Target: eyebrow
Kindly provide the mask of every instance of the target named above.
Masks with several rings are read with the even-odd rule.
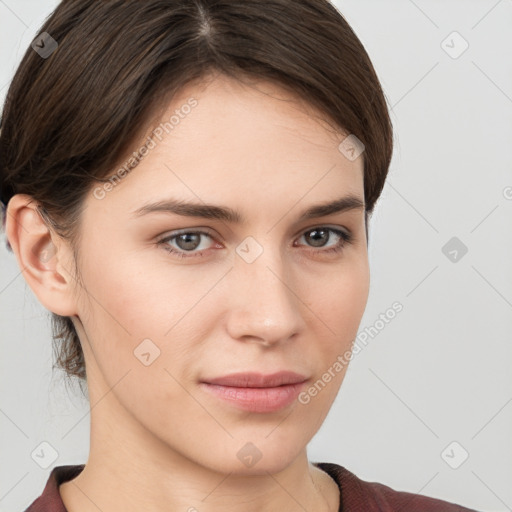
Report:
[[[133,217],[139,217],[150,213],[159,212],[170,213],[188,217],[193,217],[218,220],[236,224],[244,223],[247,221],[241,213],[228,207],[210,204],[196,203],[180,200],[170,198],[156,202],[147,204],[139,208],[132,212]],[[359,197],[351,194],[335,200],[311,206],[304,211],[299,217],[299,221],[311,219],[352,210],[365,208],[365,202]]]

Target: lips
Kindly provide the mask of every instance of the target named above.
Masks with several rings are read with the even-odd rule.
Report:
[[[235,373],[228,375],[203,381],[205,383],[223,386],[236,387],[240,388],[244,387],[259,388],[270,388],[285,385],[301,383],[308,379],[306,377],[293,371],[282,371],[272,374],[266,375],[254,372]]]
[[[307,379],[305,376],[291,371],[283,371],[268,375],[252,372],[242,373],[236,373],[217,378],[209,379],[200,383],[201,388],[207,393],[238,409],[255,413],[269,413],[281,410],[291,405],[296,399]]]

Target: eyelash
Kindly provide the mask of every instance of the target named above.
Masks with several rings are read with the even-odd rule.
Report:
[[[308,229],[301,234],[301,236],[307,233],[317,230],[325,230],[334,233],[342,238],[336,245],[328,249],[312,249],[313,254],[332,254],[342,252],[346,245],[352,243],[353,236],[351,233],[325,226],[320,226]],[[187,254],[186,252],[178,251],[170,246],[166,243],[184,234],[200,234],[208,237],[213,238],[211,234],[204,231],[199,230],[197,231],[183,231],[173,235],[163,238],[156,242],[158,246],[163,246],[163,249],[179,258],[187,258],[202,257],[204,252],[192,253]]]

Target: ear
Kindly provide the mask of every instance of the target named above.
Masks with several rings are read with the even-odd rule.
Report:
[[[62,316],[75,316],[77,312],[74,295],[76,281],[72,273],[72,252],[68,244],[48,227],[37,210],[38,203],[30,196],[23,194],[16,194],[9,201],[6,212],[6,235],[15,255],[26,281],[42,305],[50,311]]]

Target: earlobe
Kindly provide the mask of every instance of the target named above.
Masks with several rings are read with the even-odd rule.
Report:
[[[6,234],[24,278],[40,302],[46,309],[62,316],[72,316],[76,314],[76,307],[73,299],[74,279],[68,269],[69,252],[67,248],[57,235],[50,230],[37,210],[37,203],[30,196],[23,194],[17,194],[12,197],[7,206],[6,229]]]

